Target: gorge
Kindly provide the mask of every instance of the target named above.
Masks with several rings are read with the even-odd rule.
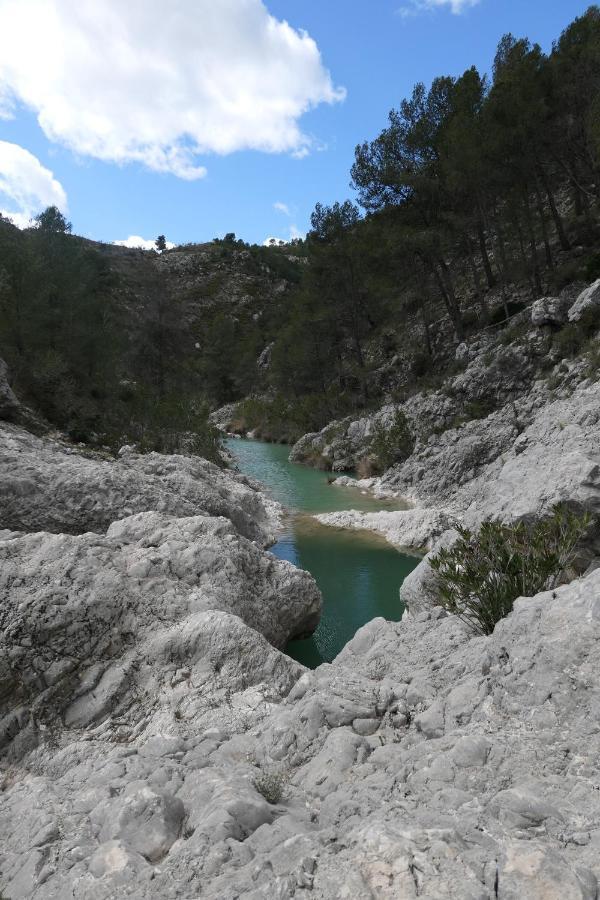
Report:
[[[488,76],[473,67],[414,86],[375,136],[356,145],[350,176],[354,200],[316,201],[306,236],[298,236],[287,203],[275,200],[273,212],[288,217],[290,241],[246,242],[229,229],[199,243],[100,241],[74,234],[64,212],[52,205],[26,221],[0,216],[0,900],[600,900],[600,8],[594,5],[573,20],[547,49],[510,33],[501,38]],[[195,86],[218,49],[223,14],[247,13],[321,64],[313,38],[270,15],[263,2],[190,3],[185,17],[179,2],[154,9],[152,47],[194,23],[198,42],[208,33],[200,8],[212,17],[215,47],[186,59]],[[154,204],[171,177],[181,177],[163,212],[187,202],[204,170],[185,130],[181,145],[119,145],[124,182],[126,150],[154,165]],[[326,148],[299,132],[284,103],[283,122],[295,132],[294,173],[325,170]],[[148,46],[137,58],[123,42],[117,3],[104,37],[133,77],[141,60],[164,73]],[[261,61],[248,85],[235,66],[209,86],[217,108],[231,87],[270,89]],[[130,128],[155,121],[154,102],[186,96],[166,77]],[[407,28],[424,11],[432,22],[448,3],[414,3],[393,22]],[[264,110],[260,102],[228,103],[228,114],[252,125]],[[206,96],[191,92],[183,121],[202,121]],[[112,120],[90,110],[80,124],[109,134]],[[97,4],[85,4],[64,34],[82,24]],[[246,42],[234,41],[223,52],[234,63]],[[212,159],[208,191],[226,159]],[[458,22],[463,3],[452,3],[444,12]],[[65,61],[56,47],[47,78]],[[285,68],[294,93],[303,82]]]
[[[323,614],[317,631],[311,638],[289,644],[286,652],[303,664],[313,667],[324,661],[330,662],[360,627],[377,616],[399,621],[404,608],[398,598],[398,589],[404,578],[418,563],[418,557],[402,554],[382,539],[366,531],[354,532],[326,528],[313,518],[314,514],[343,509],[370,511],[398,508],[399,502],[379,500],[358,491],[333,485],[327,473],[289,462],[290,447],[245,440],[229,440],[228,446],[242,471],[263,483],[278,502],[288,509],[284,531],[270,550],[278,557],[312,573],[323,595]]]

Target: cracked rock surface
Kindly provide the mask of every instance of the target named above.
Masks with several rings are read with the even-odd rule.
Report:
[[[153,453],[140,455],[124,447],[118,460],[83,455],[57,441],[37,437],[18,427],[0,422],[0,528],[24,531],[44,530],[60,533],[79,534],[86,531],[104,532],[112,522],[138,512],[153,511],[180,517],[199,515],[224,516],[230,519],[242,535],[263,545],[273,543],[278,525],[278,506],[259,492],[251,480],[242,475],[224,471],[217,466],[201,458]]]
[[[424,610],[399,624],[376,619],[360,630],[334,662],[308,673],[265,643],[254,645],[250,673],[191,662],[189,675],[176,659],[169,670],[161,658],[155,666],[171,676],[148,698],[139,693],[135,703],[119,707],[97,724],[49,730],[7,770],[0,808],[3,889],[9,898],[243,898],[438,898],[595,900],[600,872],[600,792],[597,785],[600,732],[600,571],[556,590],[521,600],[490,637],[472,637],[455,618]],[[287,787],[278,802],[267,802],[255,784],[264,773],[282,773]],[[245,626],[240,625],[228,635],[236,642]],[[176,700],[183,715],[173,717]]]

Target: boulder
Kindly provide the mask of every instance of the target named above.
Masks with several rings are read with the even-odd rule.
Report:
[[[582,291],[568,311],[568,320],[571,322],[579,321],[586,311],[594,309],[600,308],[600,279],[598,279]]]
[[[443,509],[431,509],[416,508],[392,511],[364,512],[349,510],[315,515],[314,517],[322,524],[334,527],[373,531],[382,535],[391,543],[399,548],[418,553],[431,549],[436,539],[445,531],[452,527],[455,522],[454,517]]]
[[[243,535],[263,545],[274,542],[279,522],[280,507],[268,498],[246,477],[227,471],[201,458],[153,453],[139,456],[131,447],[123,448],[117,461],[91,453],[86,455],[58,441],[37,437],[15,426],[0,423],[0,470],[4,473],[0,483],[0,528],[19,530],[77,534],[88,531],[103,533],[112,522],[137,512],[158,511],[167,515],[186,517],[200,514],[228,517]]]
[[[284,683],[299,667],[285,658],[279,663],[266,642],[281,648],[291,638],[312,633],[320,619],[321,597],[312,577],[284,561],[277,560],[238,534],[227,519],[206,517],[174,518],[155,513],[142,513],[112,524],[104,537],[92,533],[76,536],[41,533],[9,537],[0,543],[0,605],[3,629],[0,639],[0,697],[4,717],[0,721],[0,743],[18,755],[23,744],[39,742],[39,718],[55,728],[58,715],[67,727],[79,728],[117,716],[142,692],[151,697],[157,692],[182,700],[179,710],[182,717],[200,696],[188,693],[196,678],[209,689],[211,680],[222,671],[228,675],[231,685],[259,683],[267,670],[278,680],[275,670],[279,666]]]
[[[576,900],[596,899],[600,866],[600,796],[598,790],[600,675],[600,570],[570,584],[516,602],[513,612],[487,637],[475,637],[451,615],[438,619],[423,612],[400,623],[377,619],[363,627],[332,663],[294,677],[292,689],[272,689],[267,703],[241,705],[250,681],[266,695],[267,685],[256,683],[266,652],[259,645],[238,652],[243,666],[254,667],[244,681],[242,668],[219,671],[232,693],[217,692],[214,678],[189,649],[187,665],[174,658],[175,634],[168,653],[158,656],[153,646],[133,671],[137,689],[114,712],[112,725],[61,729],[23,757],[7,775],[0,796],[0,827],[4,836],[0,885],[6,896],[46,900],[73,895],[88,900],[162,900],[179,896],[270,898],[309,894],[317,900],[339,897],[422,897],[475,900],[560,897]],[[166,715],[174,695],[193,707],[208,681],[219,708],[184,717],[182,726]],[[140,679],[149,664],[170,675],[175,689]],[[269,782],[286,785],[279,803],[268,802],[261,792]]]
[[[564,299],[550,296],[538,299],[531,305],[531,321],[534,326],[540,327],[548,325],[560,326],[567,321],[567,311]]]
[[[100,841],[122,840],[127,846],[143,856],[149,862],[158,862],[165,856],[180,834],[185,814],[185,808],[180,799],[163,792],[157,792],[147,787],[143,787],[133,793],[104,805],[99,817],[104,819],[99,836]]]

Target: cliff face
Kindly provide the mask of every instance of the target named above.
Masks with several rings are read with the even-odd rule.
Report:
[[[252,313],[260,316],[265,305],[284,294],[289,289],[289,282],[259,255],[262,248],[253,248],[253,252],[242,244],[228,243],[189,244],[158,254],[146,251],[90,242],[91,246],[106,258],[112,271],[117,277],[117,298],[133,312],[142,311],[159,293],[178,307],[183,326],[193,324],[208,310],[219,308],[232,315],[252,306]],[[286,256],[283,250],[271,253],[271,260],[281,260],[283,270],[293,269],[298,263],[294,256]]]

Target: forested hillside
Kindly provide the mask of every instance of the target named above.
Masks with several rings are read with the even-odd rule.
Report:
[[[526,38],[502,37],[489,77],[470,67],[460,78],[440,76],[429,87],[419,83],[391,114],[383,130],[357,147],[351,177],[357,200],[316,206],[306,240],[282,247],[249,246],[231,236],[211,244],[189,245],[158,254],[96,244],[74,236],[57,209],[45,212],[34,227],[22,232],[0,221],[0,347],[20,393],[50,421],[77,439],[112,444],[128,439],[163,448],[176,446],[181,432],[195,434],[198,448],[214,456],[215,435],[206,424],[207,410],[240,400],[233,424],[275,439],[292,440],[340,416],[371,408],[436,384],[453,366],[456,345],[483,328],[500,328],[530,301],[600,277],[600,9],[593,5],[561,34],[548,55]],[[564,339],[564,354],[574,351]]]
[[[309,264],[300,290],[295,294],[283,327],[274,337],[272,364],[263,385],[275,394],[272,401],[250,405],[250,424],[275,429],[283,407],[301,430],[314,429],[324,421],[374,404],[382,395],[401,396],[435,381],[453,361],[455,346],[481,328],[499,326],[524,305],[546,294],[555,295],[576,281],[590,281],[600,275],[598,214],[600,193],[600,9],[594,5],[559,37],[549,55],[527,40],[506,35],[500,41],[490,78],[470,67],[460,78],[438,77],[429,88],[421,84],[390,113],[388,123],[377,137],[358,146],[351,175],[364,216],[351,201],[316,207],[307,241]]]
[[[56,208],[39,215],[34,227],[21,231],[5,220],[0,220],[0,353],[8,362],[15,391],[51,424],[63,429],[71,439],[114,448],[133,440],[144,449],[193,450],[217,459],[217,433],[207,422],[208,409],[223,397],[243,396],[253,390],[257,358],[267,341],[262,322],[271,306],[277,304],[299,278],[300,248],[248,247],[234,238],[202,245],[191,245],[160,254],[92,242],[70,234],[70,226]]]

